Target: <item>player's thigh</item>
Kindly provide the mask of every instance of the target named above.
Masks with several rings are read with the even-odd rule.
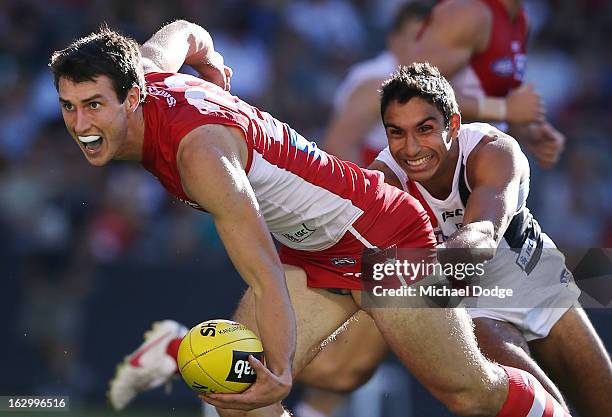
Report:
[[[596,332],[586,314],[580,307],[569,308],[552,328],[547,337],[528,342],[532,353],[546,372],[554,379],[582,415],[586,416],[601,415],[612,415],[612,404],[609,400],[609,396],[612,391],[612,366],[608,352]]]
[[[299,382],[319,388],[339,392],[351,391],[368,381],[388,351],[387,345],[371,317],[362,310],[358,310],[346,323],[345,330],[334,337],[325,342],[325,347],[298,376]]]
[[[474,330],[480,350],[488,357],[492,359],[499,358],[509,355],[529,355],[529,348],[526,339],[518,328],[512,324],[507,322],[485,317],[473,317],[474,326]],[[507,365],[514,366],[508,362]]]
[[[426,388],[445,403],[457,393],[480,390],[487,385],[498,385],[500,377],[493,369],[478,349],[472,326],[471,318],[464,309],[432,308],[390,308],[373,308],[368,310],[389,346],[402,362]],[[356,294],[356,300],[359,300],[360,294]]]
[[[283,264],[289,294],[296,318],[297,336],[296,350],[294,360],[293,369],[294,375],[305,367],[320,350],[320,344],[358,310],[357,306],[350,296],[334,294],[323,289],[307,288],[307,278],[305,272],[300,268]],[[234,316],[235,320],[246,325],[258,334],[257,324],[255,317],[255,300],[251,289],[248,289],[242,298]]]

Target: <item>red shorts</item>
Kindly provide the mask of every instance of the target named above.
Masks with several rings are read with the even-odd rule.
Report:
[[[375,211],[365,211],[338,242],[334,246],[322,251],[306,251],[294,249],[281,245],[279,255],[282,263],[302,268],[307,273],[307,286],[314,288],[333,288],[359,290],[363,289],[361,278],[362,256],[368,245],[381,249],[392,248],[422,248],[431,249],[436,247],[436,241],[428,215],[418,200],[394,187],[389,186],[384,190],[385,200],[383,207]]]

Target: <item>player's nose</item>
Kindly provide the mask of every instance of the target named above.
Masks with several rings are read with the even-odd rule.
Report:
[[[88,115],[84,112],[80,110],[76,110],[75,114],[74,127],[73,125],[74,130],[77,135],[85,135],[91,133],[90,129],[92,125],[91,121]]]
[[[402,150],[405,156],[410,157],[414,157],[418,155],[421,150],[420,144],[416,138],[412,134],[407,134],[404,139]]]

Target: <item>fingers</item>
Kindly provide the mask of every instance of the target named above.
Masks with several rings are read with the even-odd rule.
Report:
[[[200,398],[204,401],[218,408],[224,409],[248,411],[259,407],[253,404],[253,399],[246,393],[248,389],[245,393],[239,394],[217,394],[201,395]]]
[[[230,91],[231,89],[231,79],[233,75],[233,71],[230,66],[224,65],[223,71],[225,76],[225,91]]]
[[[260,372],[261,370],[262,374],[262,376],[266,373],[270,374],[271,376],[271,372],[264,366],[262,362],[258,360],[255,356],[249,354],[248,358],[249,362],[259,378]]]
[[[242,393],[233,393],[229,394],[219,393],[200,395],[200,398],[206,402],[216,407],[224,409],[243,410],[250,410],[263,407],[277,401],[277,398],[268,398],[272,392],[272,397],[277,397],[274,392],[278,385],[278,378],[257,359],[253,355],[249,355],[248,360],[255,371],[257,375],[257,381]]]

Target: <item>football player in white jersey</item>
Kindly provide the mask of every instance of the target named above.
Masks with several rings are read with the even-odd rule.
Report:
[[[382,86],[381,109],[389,145],[369,168],[384,172],[386,181],[415,195],[428,209],[440,240],[448,248],[469,248],[490,249],[486,255],[488,274],[479,282],[484,286],[514,287],[521,301],[496,302],[483,308],[473,303],[482,300],[466,298],[464,305],[470,309],[480,347],[486,355],[500,363],[524,369],[537,376],[549,392],[563,402],[561,396],[547,373],[583,416],[611,415],[612,409],[606,394],[612,391],[612,366],[609,355],[584,312],[577,303],[578,292],[574,284],[561,282],[560,277],[567,277],[563,256],[555,249],[553,243],[541,230],[525,206],[529,184],[529,165],[515,140],[489,125],[481,123],[462,125],[451,89],[446,98],[435,98],[427,92],[428,84],[439,82],[441,77],[437,69],[427,64],[414,64],[408,68],[404,67]],[[359,368],[350,366],[351,361],[338,360],[349,351],[353,358],[361,356],[362,346],[383,343],[370,332],[368,341],[364,341],[365,330],[357,345],[350,346],[350,329],[337,346],[323,352],[307,370],[313,379],[324,372],[317,370],[318,361],[330,367],[337,359],[342,366],[326,369],[325,373],[337,372],[337,378],[344,381],[336,389],[346,389],[346,381],[358,381],[360,371],[364,378],[373,372],[357,358]],[[534,242],[543,249],[533,263],[519,261],[519,254],[507,248],[524,248]],[[319,379],[319,385],[333,390],[335,381],[330,379]],[[354,326],[368,326],[365,317]]]

